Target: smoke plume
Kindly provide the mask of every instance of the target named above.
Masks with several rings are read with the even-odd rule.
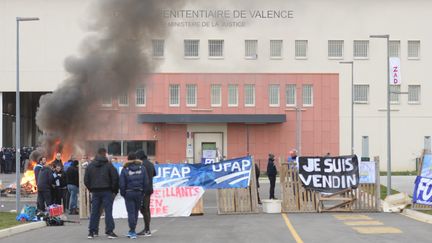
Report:
[[[85,135],[92,127],[91,121],[94,111],[90,114],[88,109],[104,98],[113,97],[127,91],[134,83],[142,78],[144,74],[152,72],[155,67],[151,61],[152,38],[165,38],[168,33],[166,24],[161,13],[162,9],[183,7],[183,1],[157,0],[98,0],[93,8],[92,18],[89,25],[89,34],[82,42],[79,55],[66,58],[64,65],[69,76],[53,93],[45,95],[40,99],[40,106],[36,115],[36,122],[40,130],[44,132],[41,143],[48,154],[52,154],[56,148],[56,141],[60,141],[64,144],[75,144],[86,139]]]

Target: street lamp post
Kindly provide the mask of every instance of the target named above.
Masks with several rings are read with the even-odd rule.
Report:
[[[20,147],[21,149],[20,140],[20,99],[19,76],[19,23],[22,21],[37,21],[40,19],[36,17],[16,17],[16,209],[18,213],[20,206],[20,196],[21,191],[20,184]]]
[[[388,78],[386,82],[387,84],[387,195],[391,195],[391,137],[390,114],[391,110],[390,105],[390,86],[389,57],[389,43],[390,35],[386,34],[388,35],[370,35],[370,38],[385,38],[387,42],[387,78]]]
[[[353,78],[354,66],[354,62],[352,61],[341,61],[340,64],[350,64],[351,66],[351,154],[354,155],[354,83]]]

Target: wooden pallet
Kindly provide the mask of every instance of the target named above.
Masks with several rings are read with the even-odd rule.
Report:
[[[346,189],[330,194],[320,194],[318,198],[319,204],[318,208],[318,212],[352,212],[353,210],[353,204],[356,199],[352,194],[352,189]],[[324,206],[326,202],[331,202],[336,203],[328,207]]]

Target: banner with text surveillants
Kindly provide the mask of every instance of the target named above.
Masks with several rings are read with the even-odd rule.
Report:
[[[153,178],[154,187],[173,187],[196,186],[201,186],[207,189],[241,188],[245,188],[249,186],[250,182],[252,160],[250,156],[229,160],[214,164],[159,164],[154,166],[157,172],[157,176]]]

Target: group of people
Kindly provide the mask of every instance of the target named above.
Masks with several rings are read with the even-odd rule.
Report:
[[[64,164],[61,159],[61,154],[57,152],[55,160],[50,163],[47,163],[47,158],[43,156],[38,159],[38,162],[34,169],[35,178],[38,192],[37,199],[37,208],[41,211],[46,211],[46,208],[52,204],[63,205],[64,208],[69,210],[69,214],[74,215],[78,214],[78,210],[77,201],[79,185],[78,168],[78,161],[72,157],[69,161]]]
[[[124,197],[128,216],[129,231],[127,233],[127,238],[136,239],[138,235],[151,236],[150,225],[150,197],[153,192],[153,177],[157,175],[154,166],[148,159],[144,151],[140,150],[128,154],[127,161],[123,165],[120,175],[118,174],[117,170],[109,161],[107,157],[107,152],[105,148],[100,148],[97,153],[93,161],[87,166],[84,178],[84,184],[91,193],[91,208],[88,239],[91,239],[99,235],[99,222],[101,215],[101,209],[103,208],[105,212],[105,233],[109,239],[118,238],[114,232],[115,224],[112,213],[114,199],[120,190],[121,197]],[[137,233],[136,229],[139,211],[144,215],[144,229]]]
[[[16,149],[13,147],[7,148],[9,147],[3,147],[0,151],[0,173],[7,174],[15,173],[16,171]],[[25,162],[29,160],[30,155],[34,149],[30,147],[25,146],[21,148],[20,153],[20,170],[22,173],[24,168]]]

